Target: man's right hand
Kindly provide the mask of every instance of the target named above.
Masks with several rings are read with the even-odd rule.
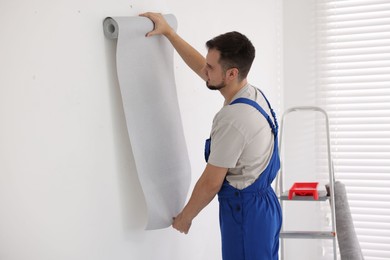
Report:
[[[161,13],[157,13],[147,12],[139,15],[150,19],[154,24],[154,29],[146,34],[147,37],[161,34],[167,36],[175,32],[166,21]]]

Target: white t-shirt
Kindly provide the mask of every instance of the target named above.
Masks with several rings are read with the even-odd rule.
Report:
[[[215,115],[211,132],[211,141],[210,154],[208,163],[220,167],[228,168],[228,172],[226,178],[230,185],[238,189],[244,189],[253,183],[265,169],[269,162],[273,151],[274,137],[270,125],[262,114],[255,108],[247,104],[238,103],[233,105],[225,104],[221,110]],[[251,85],[247,84],[233,97],[232,101],[241,97],[248,98],[257,102],[263,109],[272,118],[269,108],[266,101],[260,91]]]

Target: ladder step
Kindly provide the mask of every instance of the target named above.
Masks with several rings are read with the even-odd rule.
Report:
[[[330,231],[284,231],[280,232],[280,238],[288,238],[307,239],[331,239],[335,238],[336,234],[336,232]]]
[[[295,196],[289,201],[324,201],[330,198],[327,196],[327,192],[323,190],[319,190],[321,191],[318,191],[318,200],[316,200],[312,197],[314,196]],[[281,200],[289,200],[288,196],[289,192],[287,191],[285,192],[283,192],[281,196],[278,198]]]

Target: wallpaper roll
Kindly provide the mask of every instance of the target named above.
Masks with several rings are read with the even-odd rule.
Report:
[[[343,183],[336,181],[334,186],[336,218],[336,222],[337,236],[339,245],[341,260],[362,260],[364,259],[358,239],[355,230],[345,187]]]
[[[167,227],[172,224],[172,218],[180,212],[184,205],[187,195],[191,179],[190,165],[179,108],[173,70],[173,48],[167,39],[162,36],[145,37],[146,33],[153,29],[153,23],[146,17],[107,17],[103,23],[105,36],[111,39],[117,39],[117,52],[116,56],[117,72],[123,103],[127,127],[138,175],[146,201],[148,212],[148,217],[146,229],[158,229]],[[177,23],[174,15],[166,15],[165,18],[176,31]]]

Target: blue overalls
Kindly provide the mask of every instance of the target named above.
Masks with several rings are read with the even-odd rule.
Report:
[[[269,116],[255,101],[245,98],[239,98],[233,101],[230,105],[238,103],[242,103],[250,105],[256,108],[267,120],[274,135],[274,142],[273,153],[270,161],[266,168],[255,182],[249,186],[241,190],[237,189],[232,186],[225,180],[218,194],[220,215],[220,225],[222,241],[222,254],[223,260],[277,260],[279,248],[279,234],[282,222],[282,215],[280,205],[277,197],[271,186],[272,182],[276,176],[280,166],[277,137],[278,126],[275,114],[263,93],[272,114],[273,121]],[[206,163],[210,153],[210,147],[211,139],[206,140],[205,155]]]

